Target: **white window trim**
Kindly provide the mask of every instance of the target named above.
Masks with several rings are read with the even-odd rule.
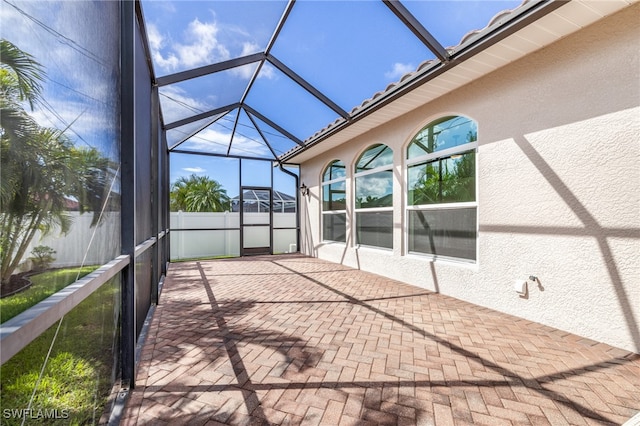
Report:
[[[324,210],[324,187],[328,185],[344,182],[345,186],[345,196],[346,198],[347,182],[347,175],[332,179],[325,181],[322,180],[327,169],[325,166],[325,168],[321,176],[320,195],[320,213],[321,211],[320,230],[321,240],[323,244],[340,244],[345,245],[349,238],[345,238],[346,242],[326,239],[324,233],[324,225],[325,215],[345,214],[345,232],[348,228],[347,223],[351,220],[347,211],[347,209],[337,210]],[[349,201],[345,199],[345,205]],[[332,162],[327,167],[331,167]]]
[[[358,213],[358,212],[362,213],[371,212],[376,212],[393,211],[393,206],[389,206],[391,207],[382,207],[362,208],[354,209],[354,212]]]
[[[407,210],[430,210],[457,209],[473,207],[477,207],[478,205],[477,200],[472,202],[458,202],[433,204],[429,204],[415,205],[407,206]]]
[[[403,214],[404,218],[403,233],[404,234],[402,251],[404,256],[427,260],[436,263],[441,263],[461,267],[465,267],[478,270],[479,266],[479,206],[478,199],[479,193],[478,184],[479,172],[478,161],[478,149],[479,145],[478,140],[468,143],[412,158],[408,160],[407,156],[408,144],[403,149],[404,166],[403,191]],[[409,211],[425,210],[470,208],[476,207],[476,256],[475,260],[409,251]],[[470,151],[473,151],[475,155],[475,201],[471,202],[427,204],[417,205],[408,205],[409,175],[409,167],[418,164],[433,161]]]
[[[450,148],[444,150],[436,151],[432,153],[423,155],[406,160],[406,167],[420,163],[433,161],[442,158],[449,157],[456,154],[477,149],[478,145],[477,141],[472,142]]]
[[[343,181],[346,181],[346,175],[345,177],[337,178],[331,180],[323,181],[321,183],[322,186],[331,184],[336,183]]]
[[[357,178],[385,171],[388,171],[392,173],[392,196],[393,194],[393,173],[395,165],[393,161],[390,164],[377,167],[373,169],[359,172],[356,173],[357,164],[353,166],[354,171],[353,178],[353,194],[354,194],[352,202],[353,210],[352,225],[352,237],[356,248],[367,247],[365,248],[387,251],[393,251],[393,247],[389,248],[362,244],[358,242],[357,229],[358,224],[356,219],[357,213],[378,212],[386,212],[391,211],[393,215],[393,206],[384,207],[362,208],[363,207],[356,208],[357,200]],[[372,144],[363,151],[363,153],[373,146]],[[392,247],[393,245],[393,226],[392,228]],[[385,144],[390,149],[392,148]]]
[[[355,248],[356,251],[368,251],[380,253],[391,256],[393,255],[393,248],[388,248],[384,247],[374,246],[362,244],[356,244],[354,248]]]
[[[475,271],[480,271],[480,266],[478,260],[475,261],[466,259],[435,255],[425,253],[415,252],[407,252],[406,257],[429,262],[457,267],[461,267]]]
[[[368,175],[377,173],[385,171],[393,171],[393,164],[390,165],[377,167],[377,168],[359,172],[358,173],[354,173],[354,178],[367,176]]]

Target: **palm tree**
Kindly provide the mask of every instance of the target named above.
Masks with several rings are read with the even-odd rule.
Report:
[[[439,174],[439,164],[435,162],[433,163],[427,163],[424,169],[422,169],[416,181],[410,191],[410,202],[412,205],[431,204],[438,203],[441,198],[441,184]]]
[[[80,213],[93,212],[92,226],[96,225],[100,217],[99,213],[103,210],[108,211],[119,210],[119,198],[117,194],[111,192],[111,184],[117,175],[117,164],[111,161],[94,148],[80,147],[72,147],[70,154],[71,167],[75,172],[74,179],[69,182],[73,196],[77,198]]]
[[[465,153],[456,158],[451,157],[427,163],[420,173],[410,192],[410,201],[413,205],[458,202],[475,201],[475,158],[473,154]]]
[[[225,190],[220,183],[206,176],[198,176],[193,174],[188,177],[181,177],[174,182],[171,187],[170,198],[170,205],[171,211],[200,212],[222,212],[229,204],[229,198]]]
[[[2,119],[0,126],[0,231],[1,284],[6,284],[21,261],[30,243],[38,230],[45,234],[56,227],[63,233],[68,232],[71,223],[66,210],[67,197],[72,196],[78,199],[82,212],[85,205],[99,212],[100,208],[95,209],[105,197],[106,181],[97,179],[107,173],[109,162],[94,149],[79,149],[74,147],[72,141],[60,130],[39,126],[24,108],[24,102],[28,103],[31,109],[41,100],[41,83],[44,78],[44,69],[33,57],[19,49],[9,41],[0,39],[0,112]]]
[[[59,131],[44,128],[31,135],[21,148],[14,152],[4,149],[7,144],[3,140],[2,165],[2,180],[9,174],[12,181],[10,194],[4,194],[1,209],[0,239],[2,243],[2,282],[7,282],[22,259],[28,246],[39,229],[44,235],[56,227],[63,233],[68,232],[71,223],[65,208],[65,198],[60,189],[73,177],[73,171],[69,166],[69,140]],[[5,157],[10,161],[5,164]],[[7,150],[9,155],[5,156]]]
[[[43,68],[31,55],[22,51],[12,43],[4,39],[0,39],[0,58],[1,62],[0,75],[2,78],[2,97],[16,99],[20,101],[28,101],[32,110],[36,100],[41,96],[41,83],[44,77]]]

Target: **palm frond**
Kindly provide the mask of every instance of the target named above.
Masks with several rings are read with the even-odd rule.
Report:
[[[41,83],[44,79],[44,73],[43,66],[39,63],[29,54],[21,50],[12,43],[5,39],[0,39],[0,66],[13,72],[15,76],[17,89],[19,93],[20,100],[24,100],[28,101],[32,109],[35,102],[40,96],[42,89]]]

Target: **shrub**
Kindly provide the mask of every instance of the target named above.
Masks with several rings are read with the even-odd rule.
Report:
[[[57,252],[50,247],[41,245],[34,248],[31,253],[32,253],[33,257],[29,258],[33,261],[33,269],[37,271],[43,271],[49,268],[51,264],[56,260],[52,255]]]

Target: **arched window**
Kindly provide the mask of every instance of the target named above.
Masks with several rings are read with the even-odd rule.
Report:
[[[360,156],[355,167],[355,186],[356,240],[357,244],[386,248],[392,248],[393,238],[393,205],[392,201],[393,193],[393,151],[387,146],[383,144],[377,144],[370,147]]]
[[[423,128],[414,136],[407,149],[407,195],[408,251],[446,257],[476,261],[477,222],[476,173],[477,123],[463,116],[448,116],[432,122]]]
[[[322,179],[322,204],[323,240],[330,241],[346,242],[346,169],[343,162],[335,160],[328,165],[323,174]]]

